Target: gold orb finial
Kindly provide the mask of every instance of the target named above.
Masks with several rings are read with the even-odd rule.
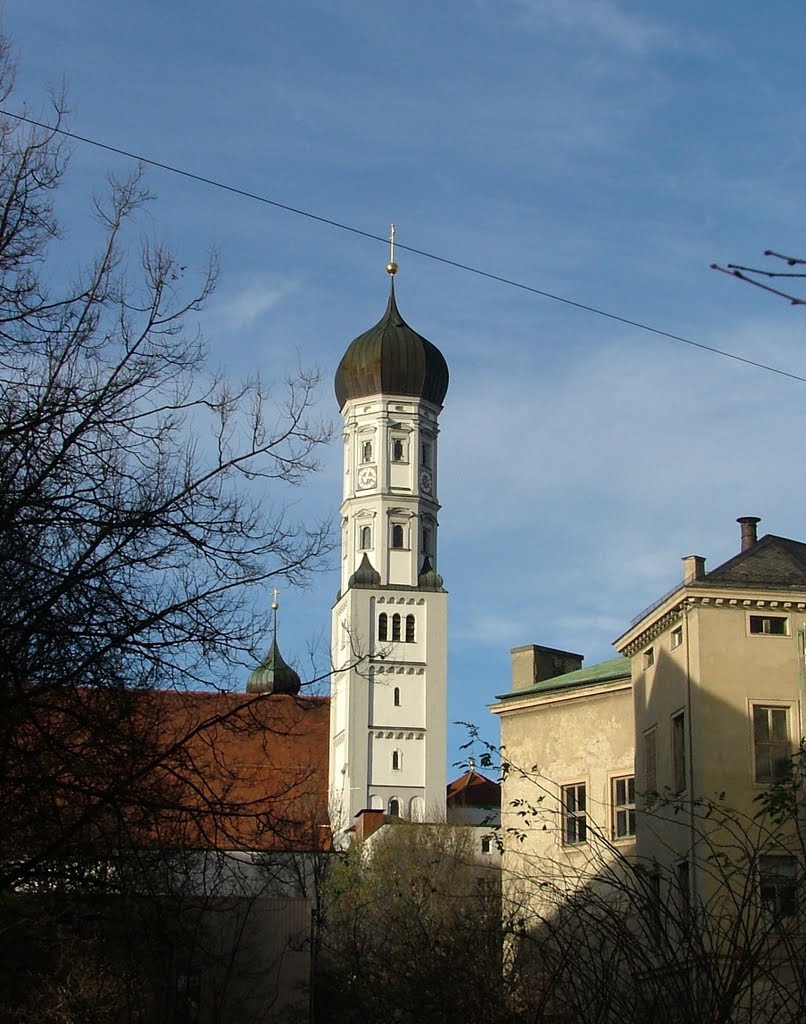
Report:
[[[395,225],[391,223],[390,232],[390,259],[386,266],[386,271],[390,276],[394,276],[398,270],[398,265],[395,261],[394,256],[395,232]]]

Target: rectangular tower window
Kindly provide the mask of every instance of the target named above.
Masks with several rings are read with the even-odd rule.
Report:
[[[677,627],[671,631],[671,648],[675,649],[682,645],[683,641],[683,632],[682,627]]]
[[[423,468],[431,468],[431,448],[430,444],[423,442],[421,446],[421,464]]]

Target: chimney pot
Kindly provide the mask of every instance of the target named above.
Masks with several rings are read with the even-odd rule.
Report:
[[[757,543],[757,524],[761,521],[759,517],[751,516],[738,517],[737,521],[740,525],[741,529],[741,552],[746,551]]]

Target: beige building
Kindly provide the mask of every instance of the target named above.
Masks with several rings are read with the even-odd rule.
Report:
[[[635,711],[636,773],[639,802],[638,854],[676,872],[696,899],[709,899],[707,845],[716,842],[712,828],[704,829],[704,808],[732,815],[737,833],[732,844],[758,849],[761,885],[767,874],[778,880],[796,873],[792,855],[773,843],[767,822],[759,816],[759,799],[788,769],[790,757],[801,741],[804,674],[803,636],[806,625],[806,544],[769,534],[758,541],[756,517],[742,517],[740,553],[708,573],[702,556],[684,557],[684,579],[680,586],[638,617],[616,643],[617,650],[631,659]]]
[[[629,856],[633,849],[636,823],[630,661],[621,657],[583,669],[581,655],[530,644],[512,651],[513,690],[501,696],[491,710],[500,717],[502,746],[507,767],[504,779],[502,803],[505,885],[510,901],[523,906],[556,899],[556,891],[581,885],[615,849]]]
[[[798,786],[771,788],[803,770],[793,758],[803,738],[806,617],[806,544],[770,534],[758,540],[756,517],[742,517],[740,553],[709,572],[702,556],[685,556],[681,583],[639,615],[615,643],[619,658],[583,669],[580,656],[535,645],[512,650],[513,686],[491,709],[500,719],[505,768],[502,794],[505,914],[518,910],[511,963],[532,1007],[540,1000],[563,1020],[656,1019],[673,1006],[678,1020],[712,1020],[710,1008],[719,1007],[737,1022],[802,1022],[806,1008],[806,987],[800,965],[806,962],[798,890],[806,856]],[[792,798],[772,814],[766,800],[775,793]],[[606,961],[608,972],[580,989],[578,978],[593,979]]]

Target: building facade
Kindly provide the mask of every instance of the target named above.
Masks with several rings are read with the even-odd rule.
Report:
[[[414,820],[441,820],[445,807],[447,652],[447,597],[438,567],[438,454],[439,416],[448,385],[448,366],[439,350],[405,323],[397,308],[392,278],[388,306],[379,323],[353,341],[339,364],[334,384],[343,422],[343,491],[341,509],[341,579],[339,593],[332,612],[330,766],[331,815],[336,833],[347,830],[360,810],[371,809]]]

